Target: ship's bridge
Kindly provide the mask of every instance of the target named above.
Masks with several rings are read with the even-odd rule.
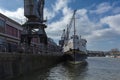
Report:
[[[78,35],[75,35],[71,36],[70,40],[71,39],[79,39]]]

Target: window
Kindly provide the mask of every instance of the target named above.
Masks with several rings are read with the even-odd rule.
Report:
[[[0,27],[4,27],[5,25],[5,21],[4,21],[0,19]]]
[[[4,37],[0,37],[0,44],[3,44],[5,42],[5,38]]]
[[[5,27],[4,29],[5,25],[5,21],[4,21],[0,19],[0,33],[4,33],[5,31]]]
[[[22,31],[20,29],[19,32],[18,38],[22,37],[21,36]]]
[[[18,29],[15,28],[9,25],[7,25],[6,29],[6,33],[9,35],[16,37],[18,37]]]

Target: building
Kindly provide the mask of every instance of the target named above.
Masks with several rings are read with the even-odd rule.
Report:
[[[48,45],[47,46],[49,51],[56,51],[56,52],[60,51],[60,47],[56,44],[52,38],[48,38]]]
[[[97,57],[95,56],[103,57],[109,52],[105,51],[94,51],[88,50],[87,52],[89,57]]]
[[[20,24],[11,19],[0,13],[0,51],[9,51],[7,52],[15,51],[17,47],[18,43],[19,45],[20,37],[21,33],[23,29]]]

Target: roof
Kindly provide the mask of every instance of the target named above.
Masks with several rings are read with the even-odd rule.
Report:
[[[0,12],[0,17],[2,17],[18,25],[21,26],[21,24],[20,24],[14,20],[8,17],[1,13]]]

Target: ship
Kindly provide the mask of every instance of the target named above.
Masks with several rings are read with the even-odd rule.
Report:
[[[77,34],[76,33],[75,18],[75,16],[76,10],[75,10],[72,17],[69,26],[68,24],[66,32],[64,28],[63,33],[60,41],[59,42],[60,45],[62,49],[62,52],[65,54],[63,56],[67,62],[75,64],[86,62],[87,56],[87,51],[86,46],[87,40],[82,38]],[[73,30],[74,28],[73,33],[69,38],[70,32],[71,27],[72,29],[71,23],[72,25],[72,21],[74,25]]]

